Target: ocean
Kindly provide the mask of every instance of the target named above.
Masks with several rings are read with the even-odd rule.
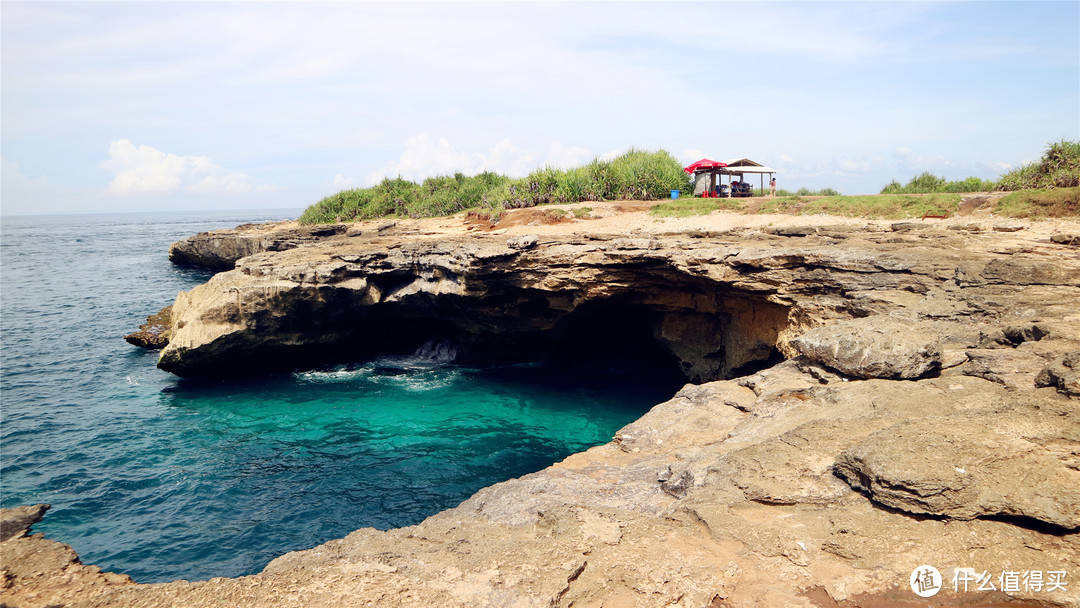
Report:
[[[576,374],[535,364],[468,368],[426,351],[410,357],[389,357],[230,382],[184,380],[155,369],[157,354],[128,345],[122,338],[184,290],[208,280],[210,272],[174,267],[167,259],[168,244],[201,231],[298,216],[299,210],[0,217],[0,501],[3,507],[50,502],[54,507],[33,530],[72,546],[86,563],[129,575],[143,583],[252,574],[286,551],[309,548],[363,527],[383,529],[411,525],[459,503],[483,487],[541,469],[574,453],[610,440],[614,432],[675,392],[678,386],[635,370],[608,369],[602,373]]]

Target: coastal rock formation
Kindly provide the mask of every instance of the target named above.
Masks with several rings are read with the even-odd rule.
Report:
[[[875,316],[836,323],[807,331],[791,342],[795,350],[812,360],[854,377],[865,378],[910,379],[922,377],[941,368],[940,334],[929,324],[918,324],[886,317]]]
[[[1080,605],[1080,405],[1074,383],[1080,345],[1080,257],[1035,225],[1012,232],[961,230],[926,223],[895,232],[888,224],[864,223],[851,230],[677,229],[660,225],[650,232],[548,231],[542,226],[466,235],[431,230],[390,238],[362,225],[360,235],[241,258],[233,269],[176,298],[172,340],[161,356],[161,367],[186,374],[245,371],[414,346],[433,336],[454,340],[465,358],[570,357],[604,340],[668,363],[692,383],[602,444],[538,472],[485,488],[458,506],[405,529],[355,531],[344,538],[281,556],[253,577],[147,585],[94,585],[67,606],[602,606],[765,607],[998,606],[1050,608]],[[944,576],[932,605],[908,586],[914,568],[933,564]],[[15,606],[46,606],[24,587],[4,597]],[[34,592],[64,583],[64,572],[45,570]]]
[[[0,510],[0,555],[4,559],[0,569],[0,597],[6,607],[66,606],[77,600],[85,600],[97,594],[119,586],[134,585],[129,576],[113,573],[102,573],[98,567],[83,565],[74,550],[67,545],[46,539],[41,533],[30,535],[30,527],[42,520],[50,505],[41,504]]]
[[[1050,386],[1055,387],[1062,393],[1076,397],[1080,397],[1080,351],[1072,351],[1065,354],[1041,371],[1035,381],[1037,387]]]
[[[710,247],[684,253],[676,241],[620,239],[575,239],[547,247],[513,248],[505,240],[461,237],[390,242],[381,239],[326,243],[278,253],[257,254],[240,260],[235,268],[176,298],[172,339],[160,357],[160,368],[182,375],[224,374],[313,364],[326,360],[394,352],[411,352],[430,338],[454,341],[462,361],[479,362],[592,356],[597,348],[633,353],[677,371],[692,381],[712,380],[774,356],[780,332],[789,326],[790,304],[767,280],[768,271],[750,265],[769,263],[773,256],[738,257],[738,249]]]
[[[168,305],[157,313],[149,316],[146,322],[139,326],[139,330],[123,337],[128,343],[151,350],[162,349],[168,344],[172,334],[172,305]]]
[[[237,260],[247,256],[266,251],[283,251],[336,236],[346,234],[346,226],[341,224],[302,226],[294,222],[276,222],[264,224],[247,224],[234,229],[200,233],[172,244],[169,250],[169,260],[176,264],[201,267],[213,270],[227,270],[233,268]]]
[[[1013,408],[1007,415],[991,417],[992,425],[985,422],[986,416],[967,414],[946,416],[935,415],[900,422],[876,432],[842,452],[836,460],[835,471],[855,488],[866,491],[875,502],[913,513],[949,516],[953,519],[972,519],[985,516],[1005,516],[1032,520],[1071,531],[1080,530],[1080,501],[1076,492],[1080,487],[1080,470],[1069,466],[1077,463],[1056,453],[1061,444],[1080,445],[1080,430],[1068,405],[1052,399],[1036,399]],[[1036,420],[1036,427],[1021,433],[1015,432]]]

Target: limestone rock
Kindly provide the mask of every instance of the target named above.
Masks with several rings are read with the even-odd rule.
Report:
[[[663,247],[662,243],[656,239],[638,238],[617,238],[612,241],[611,246],[617,250],[658,250]]]
[[[259,574],[233,579],[142,585],[69,587],[73,552],[39,572],[6,570],[5,603],[22,606],[262,606],[293,602],[307,606],[726,606],[892,605],[917,563],[994,572],[1080,568],[1077,504],[1080,446],[1077,400],[1066,391],[1080,348],[1080,262],[1046,241],[1049,228],[1034,223],[1020,233],[948,231],[933,223],[912,231],[854,230],[839,247],[830,229],[787,240],[753,229],[569,234],[569,227],[528,226],[546,245],[520,251],[507,245],[521,227],[451,236],[434,234],[442,219],[377,230],[374,222],[353,238],[329,236],[284,251],[256,253],[176,300],[174,336],[161,361],[185,371],[233,372],[239,360],[269,366],[277,357],[302,366],[321,356],[349,355],[433,337],[452,339],[461,353],[509,358],[526,345],[567,358],[597,342],[646,343],[695,382],[619,431],[614,439],[532,474],[483,489],[458,506],[408,528],[383,531],[365,529],[313,548],[280,556]],[[984,603],[1078,606],[1080,585],[1048,595],[1033,590],[970,597]],[[33,538],[4,541],[4,565],[37,564],[33,548],[11,554],[9,545]],[[800,354],[812,342],[824,355]]]
[[[333,224],[302,226],[294,222],[278,222],[266,224],[241,226],[235,229],[201,233],[172,244],[169,249],[169,259],[177,265],[192,266],[218,271],[232,269],[238,260],[248,256],[266,251],[282,251],[345,234],[349,227],[344,224]],[[352,236],[359,234],[354,231]]]
[[[1072,351],[1067,353],[1042,370],[1035,379],[1035,385],[1039,387],[1055,387],[1058,391],[1071,396],[1080,397],[1080,351]]]
[[[1052,242],[1065,245],[1080,245],[1080,234],[1065,233],[1053,234],[1050,238]]]
[[[961,231],[978,232],[983,230],[983,226],[978,223],[971,222],[967,223],[950,225],[948,229],[956,231]]]
[[[768,234],[772,234],[777,236],[794,237],[802,237],[810,235],[817,234],[821,231],[821,227],[815,226],[781,226],[779,227],[767,227],[762,231]]]
[[[43,518],[50,505],[40,504],[0,510],[0,555],[4,556],[0,569],[0,591],[3,597],[3,605],[22,608],[48,608],[52,606],[67,606],[77,602],[91,600],[110,590],[134,585],[129,576],[113,573],[103,573],[95,566],[83,565],[72,547],[45,538],[40,534],[29,535],[31,526]]]
[[[992,282],[1019,285],[1075,285],[1080,284],[1080,270],[1053,262],[1034,258],[1030,256],[1011,255],[1005,258],[997,258],[988,262],[981,273],[984,278]]]
[[[971,349],[966,352],[968,360],[959,367],[961,373],[993,381],[1015,390],[1029,390],[1036,387],[1036,370],[1042,367],[1045,361],[1039,354],[1025,349]]]
[[[812,360],[851,376],[867,378],[912,379],[921,377],[940,369],[942,360],[940,337],[924,326],[888,317],[869,317],[841,322],[807,331],[790,343],[801,354]]]
[[[31,506],[23,506],[7,509],[0,509],[0,542],[6,541],[12,538],[27,536],[32,525],[40,521],[51,506],[47,504],[40,504]]]
[[[913,513],[942,515],[955,519],[969,519],[985,516],[1006,516],[1032,519],[1068,530],[1080,529],[1080,471],[1070,468],[1050,451],[1027,438],[1022,439],[1005,432],[999,427],[1010,423],[986,424],[984,417],[960,416],[927,417],[901,422],[876,433],[841,453],[836,461],[836,472],[855,488],[867,492],[875,502]],[[1075,434],[1075,420],[1071,420],[1067,432]]]
[[[1024,229],[1024,227],[1022,224],[1012,223],[999,223],[993,225],[993,231],[1011,233],[1020,231]]]
[[[506,245],[512,249],[522,250],[531,249],[537,245],[539,237],[535,234],[529,234],[527,235],[521,235],[509,238]]]
[[[133,345],[152,350],[164,348],[168,343],[172,333],[172,305],[168,305],[157,313],[149,316],[146,323],[142,324],[137,332],[126,335],[124,339]]]

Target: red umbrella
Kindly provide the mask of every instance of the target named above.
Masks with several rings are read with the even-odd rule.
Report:
[[[712,168],[726,167],[727,163],[715,161],[708,159],[702,159],[684,168],[684,171],[692,175],[696,170]]]

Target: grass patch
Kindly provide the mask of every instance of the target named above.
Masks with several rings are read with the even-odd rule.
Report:
[[[748,199],[704,198],[696,198],[690,197],[676,199],[662,202],[655,205],[650,209],[650,214],[659,217],[685,217],[705,215],[718,210],[736,211],[741,210],[739,201]]]
[[[998,189],[1012,191],[1026,189],[1039,190],[1053,188],[1070,188],[1080,186],[1080,141],[1063,140],[1049,144],[1040,160],[1018,168],[1001,176]]]
[[[1024,218],[1043,218],[1074,217],[1080,215],[1080,187],[1065,188],[1025,190],[1010,193],[999,200],[995,208],[994,213],[1011,217]]]
[[[793,192],[783,189],[776,190],[776,196],[780,197],[803,196],[839,196],[840,192],[830,187],[828,187],[818,190],[813,190],[803,187]],[[763,196],[767,194],[767,190],[758,189],[756,196]]]
[[[953,181],[925,172],[913,178],[904,184],[894,180],[881,190],[881,194],[948,193],[1003,191],[1014,191],[1028,189],[1068,188],[1080,186],[1080,142],[1063,139],[1048,144],[1041,159],[1015,169],[1000,176],[998,180],[985,180],[975,177],[969,177],[965,180]]]
[[[949,181],[942,177],[936,176],[929,172],[925,172],[909,180],[907,184],[902,185],[895,179],[881,190],[881,194],[903,194],[988,192],[994,190],[998,187],[998,182],[991,180],[983,180],[976,177],[972,177],[957,181]]]
[[[779,201],[779,213],[815,214],[822,213],[841,216],[881,219],[899,219],[917,217],[928,215],[953,215],[959,208],[961,197],[956,194],[933,194],[927,195],[830,196],[811,200],[794,197],[790,204],[790,211],[788,201]]]
[[[417,218],[449,215],[471,209],[498,218],[505,209],[523,208],[552,203],[569,203],[606,200],[656,200],[668,197],[671,190],[690,190],[690,179],[676,159],[663,149],[653,152],[633,149],[609,161],[596,159],[587,165],[568,170],[544,167],[523,178],[516,179],[490,172],[468,177],[458,172],[452,176],[436,176],[417,183],[400,178],[386,179],[376,186],[343,191],[327,197],[306,209],[298,220],[304,224],[350,221],[392,216]]]
[[[874,195],[852,196],[837,195],[820,197],[795,195],[759,198],[712,199],[690,198],[662,202],[652,207],[651,213],[658,217],[683,217],[707,214],[717,210],[737,211],[749,214],[779,214],[802,215],[824,214],[875,219],[900,219],[933,215],[954,215],[959,208],[961,197],[956,194],[934,194],[930,195]]]
[[[874,219],[899,219],[917,217],[925,215],[953,215],[959,208],[961,197],[955,194],[936,194],[932,195],[874,195],[852,196],[839,195],[819,197],[811,197],[795,195],[760,198],[722,199],[690,199],[678,205],[682,200],[662,203],[653,207],[653,214],[662,217],[679,217],[691,215],[701,215],[720,208],[752,214],[779,214],[800,215],[827,214],[850,217],[862,217]]]
[[[584,219],[588,217],[594,208],[586,206],[587,207],[580,207],[572,209],[572,213],[576,219]]]

